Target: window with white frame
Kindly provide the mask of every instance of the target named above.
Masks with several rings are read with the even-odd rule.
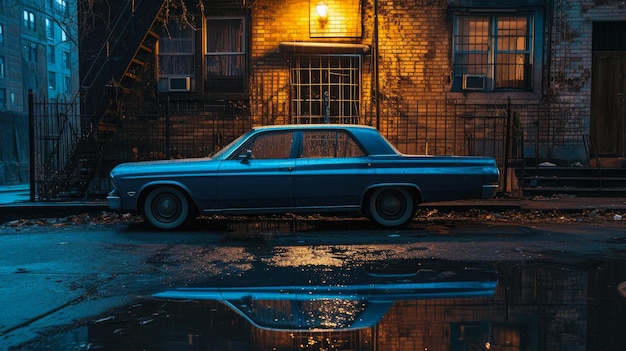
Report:
[[[239,93],[247,91],[246,83],[247,69],[246,23],[243,17],[216,17],[206,19],[205,41],[205,84],[207,92],[232,92]]]
[[[481,91],[527,91],[532,89],[533,65],[533,16],[526,14],[495,14],[473,15],[455,15],[454,22],[453,68],[454,72],[452,91],[472,90]]]
[[[360,113],[360,73],[361,57],[357,55],[314,55],[310,56],[292,56],[290,71],[292,112],[295,123],[320,123],[324,122],[358,124]]]

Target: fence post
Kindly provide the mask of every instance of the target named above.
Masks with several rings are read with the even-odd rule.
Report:
[[[503,178],[503,184],[504,188],[503,191],[507,194],[509,186],[508,182],[509,162],[511,152],[512,124],[512,118],[511,103],[510,96],[508,99],[506,113],[507,114],[506,127],[505,143],[503,173],[504,173]]]
[[[329,92],[327,91],[326,90],[323,94],[323,98],[324,116],[324,123],[327,124],[329,123]]]
[[[34,105],[34,95],[32,89],[29,89],[28,94],[28,105],[29,127],[29,173],[30,189],[30,193],[29,197],[31,202],[35,202],[36,192],[36,188],[35,171],[36,167],[35,156],[36,155],[35,148],[35,130]]]
[[[166,106],[165,127],[165,149],[166,147],[165,156],[166,159],[170,159],[170,97],[168,94],[166,101]]]

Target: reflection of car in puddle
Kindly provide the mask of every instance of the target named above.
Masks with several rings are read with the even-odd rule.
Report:
[[[143,299],[99,315],[93,321],[81,321],[70,327],[43,331],[40,337],[22,345],[20,350],[131,350],[361,350],[501,350],[518,351],[557,350],[566,345],[572,350],[626,350],[623,329],[626,312],[626,298],[615,292],[626,279],[625,260],[586,261],[564,264],[532,261],[491,263],[456,263],[434,260],[382,260],[357,263],[345,262],[344,268],[332,269],[327,266],[281,267],[265,264],[263,260],[255,261],[247,273],[207,277],[202,286],[214,289],[240,289],[264,286],[266,290],[277,286],[328,287],[381,286],[385,284],[452,282],[495,282],[496,274],[491,269],[497,269],[497,286],[493,296],[481,297],[428,299],[418,296],[414,299],[397,300],[374,327],[355,329],[358,324],[373,319],[368,303],[380,301],[386,295],[355,297],[345,293],[332,299],[308,298],[307,307],[280,300],[286,314],[312,309],[311,318],[335,318],[325,323],[327,329],[302,329],[298,332],[256,328],[239,312],[216,300],[189,301],[185,300]],[[259,314],[273,306],[242,298],[236,302]],[[397,295],[407,291],[395,290]]]
[[[395,301],[408,300],[483,297],[493,296],[496,286],[496,271],[475,268],[464,265],[453,269],[442,269],[439,261],[437,270],[424,267],[413,266],[413,271],[397,268],[387,267],[390,275],[378,270],[371,271],[367,267],[354,278],[357,283],[349,284],[344,283],[319,285],[313,284],[298,285],[193,287],[185,287],[161,292],[153,295],[157,298],[198,301],[219,301],[232,309],[258,328],[262,329],[286,331],[310,331],[351,330],[374,327]]]

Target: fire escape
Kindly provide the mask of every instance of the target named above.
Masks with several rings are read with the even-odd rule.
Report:
[[[89,67],[81,78],[81,86],[83,91],[81,104],[88,107],[82,118],[83,130],[82,137],[75,147],[72,157],[66,168],[66,178],[74,180],[71,197],[85,197],[90,194],[95,195],[105,193],[109,187],[108,179],[104,173],[108,170],[110,165],[105,165],[103,158],[107,144],[118,130],[122,121],[124,101],[142,81],[145,76],[150,76],[154,59],[154,51],[159,38],[157,31],[161,28],[157,23],[165,2],[152,0],[136,0],[127,2],[112,26],[98,53],[93,58]],[[68,192],[61,189],[59,197],[67,197]]]

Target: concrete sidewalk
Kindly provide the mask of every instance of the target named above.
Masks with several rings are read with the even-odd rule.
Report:
[[[93,213],[109,210],[106,201],[86,201],[82,200],[70,201],[30,201],[30,188],[29,184],[19,184],[21,185],[0,186],[0,224],[17,219],[27,218],[48,217],[62,217],[74,214]]]
[[[486,200],[467,200],[444,202],[434,202],[421,204],[419,208],[432,208],[444,212],[456,211],[460,212],[475,209],[498,212],[507,211],[558,211],[564,213],[572,213],[590,210],[611,210],[626,216],[626,197],[592,197],[556,196],[554,197],[538,197],[530,198],[502,197]],[[105,200],[95,201],[78,200],[74,201],[39,201],[31,202],[29,198],[30,189],[28,184],[8,186],[0,186],[0,223],[4,223],[15,219],[45,217],[62,217],[74,214],[91,213],[96,213],[109,210]]]

